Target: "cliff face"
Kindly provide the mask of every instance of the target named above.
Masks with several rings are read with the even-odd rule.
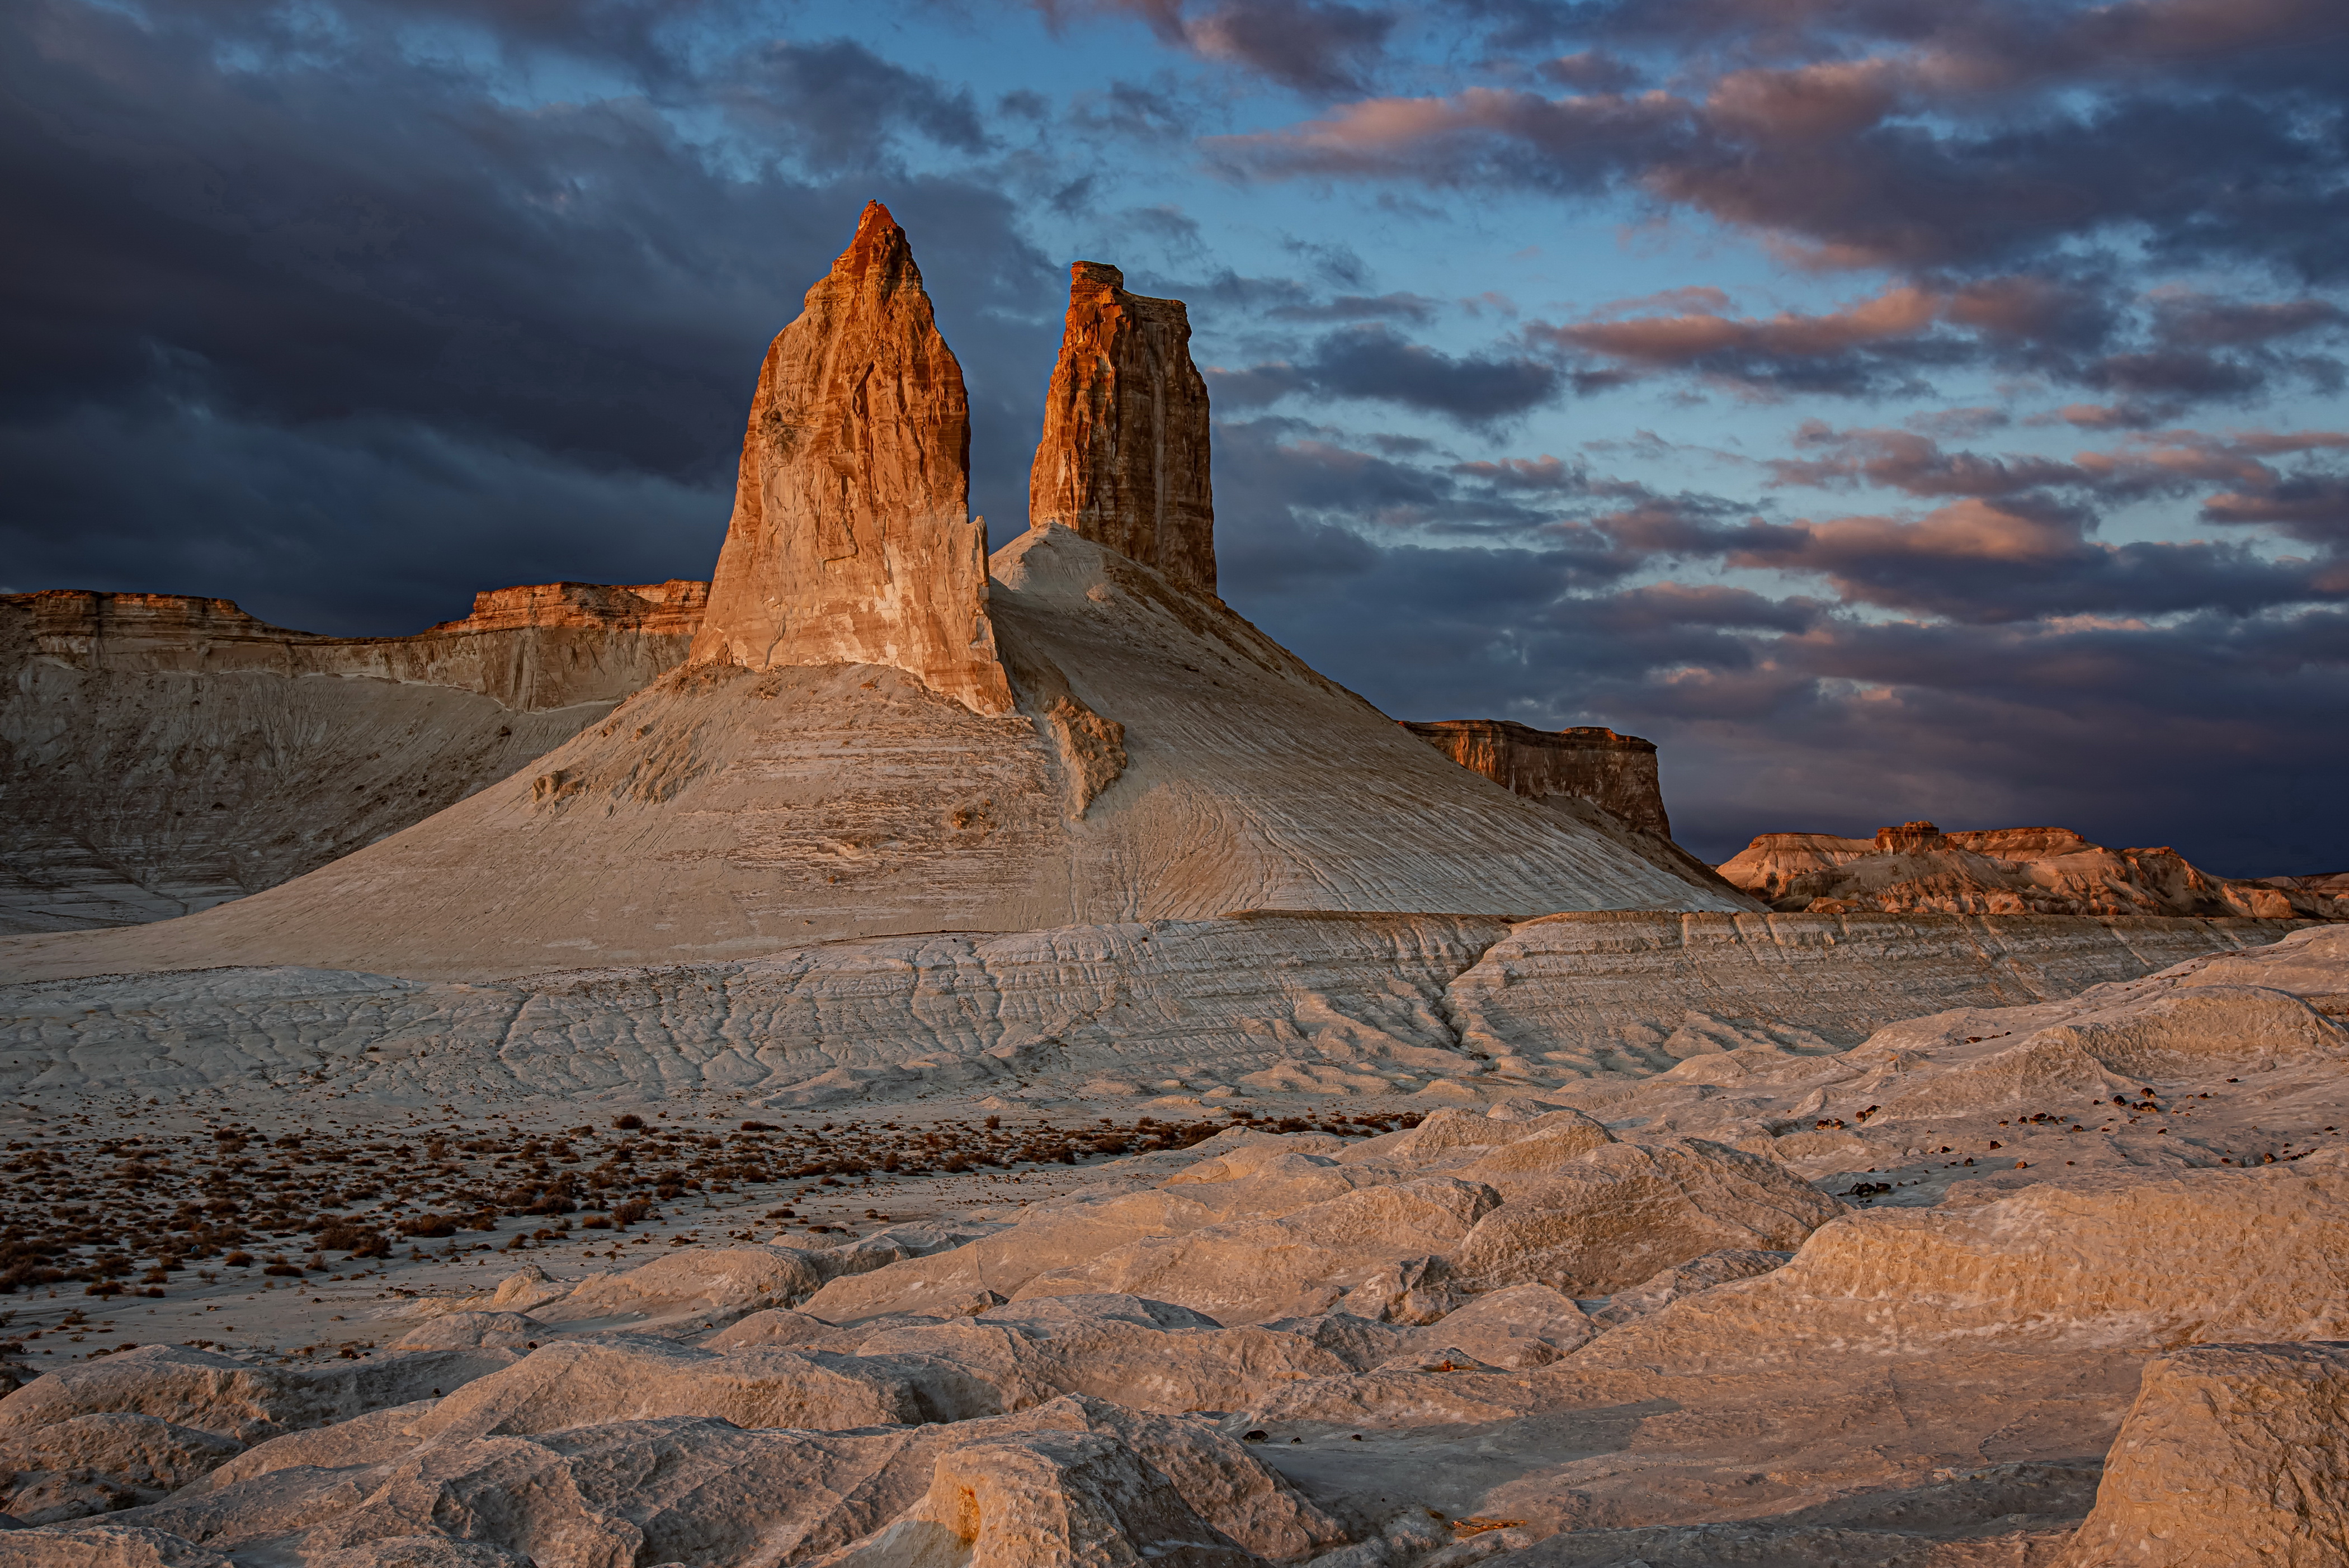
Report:
[[[1828,913],[1860,911],[2115,915],[2241,915],[2263,918],[2349,918],[2349,903],[2295,878],[2251,882],[2220,878],[2201,871],[2168,847],[2106,849],[2065,828],[2039,827],[1944,832],[1927,820],[1879,829],[1873,841],[1809,833],[1764,834],[1718,870],[1725,879],[1783,911]]]
[[[1048,391],[1044,431],[1030,471],[1030,527],[1063,526],[1154,569],[1178,587],[1212,593],[1216,590],[1208,392],[1188,352],[1190,327],[1183,303],[1130,294],[1117,267],[1090,262],[1074,263],[1063,343]]]
[[[292,678],[314,676],[365,677],[478,692],[513,712],[538,713],[587,702],[610,703],[647,684],[685,657],[706,602],[709,585],[693,581],[626,586],[563,583],[481,592],[470,615],[403,638],[339,638],[276,627],[247,614],[231,601],[176,595],[57,591],[0,597],[0,674],[13,673],[31,657],[90,673],[267,674]]]
[[[752,669],[863,663],[897,667],[980,715],[1002,715],[1013,707],[987,614],[986,529],[968,515],[968,405],[959,365],[941,337],[904,232],[878,202],[868,204],[853,243],[805,296],[803,312],[775,338],[763,363],[740,461],[737,500],[691,658]]]
[[[2302,875],[2291,875],[2257,879],[2259,884],[2282,891],[2289,896],[2298,894],[2315,899],[2318,912],[2332,919],[2349,919],[2349,872]]]
[[[698,582],[618,587],[564,583],[481,593],[471,615],[405,638],[336,638],[270,625],[223,599],[57,591],[0,597],[0,932],[75,929],[168,919],[275,885],[409,826],[524,766],[684,659],[707,590]]]
[[[1594,726],[1544,732],[1512,721],[1479,719],[1407,723],[1404,727],[1466,768],[1537,802],[1559,796],[1589,801],[1635,830],[1669,840],[1671,824],[1661,797],[1656,746],[1650,741]]]
[[[1467,769],[1568,819],[1601,833],[1655,866],[1713,895],[1740,893],[1710,867],[1670,840],[1668,817],[1661,801],[1655,745],[1650,741],[1594,726],[1544,732],[1509,720],[1455,720],[1402,724],[1402,727]]]

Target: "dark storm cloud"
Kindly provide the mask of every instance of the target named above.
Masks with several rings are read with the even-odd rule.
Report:
[[[721,91],[756,168],[728,167],[681,139],[640,95],[521,107],[446,61],[426,66],[370,36],[285,39],[270,12],[237,38],[72,4],[19,6],[0,26],[0,168],[13,223],[0,322],[0,418],[40,481],[15,492],[0,526],[17,582],[225,593],[248,562],[289,614],[326,629],[413,627],[482,585],[481,573],[579,576],[706,574],[730,489],[727,478],[760,354],[851,232],[864,199],[885,196],[908,227],[972,383],[977,462],[1011,516],[1051,336],[1022,324],[1050,309],[1055,272],[1015,236],[1013,199],[983,184],[904,172],[893,150],[904,136],[965,145],[977,132],[966,101],[846,44],[785,46],[730,56]],[[296,561],[367,555],[363,531],[402,511],[447,511],[436,469],[469,464],[535,547],[445,556],[395,614],[380,573],[365,588],[326,573],[304,602]],[[301,553],[192,542],[241,537],[274,518],[305,539]],[[618,496],[660,494],[636,510],[583,501],[577,483],[602,475]],[[188,433],[209,427],[251,467],[240,479]],[[110,471],[144,446],[147,486],[115,485]],[[409,467],[359,456],[393,438],[409,443]]]
[[[1143,21],[1160,40],[1207,58],[1236,64],[1303,92],[1327,94],[1359,88],[1381,62],[1397,17],[1391,9],[1347,5],[1336,0],[1227,0],[1223,4],[1194,8],[1181,0],[1030,0],[1054,25],[1065,25],[1081,14],[1126,14]]]
[[[1401,320],[1422,325],[1433,320],[1440,302],[1406,291],[1374,296],[1342,294],[1327,299],[1276,306],[1265,312],[1269,317],[1281,320],[1322,321]]]
[[[2271,524],[2292,538],[2327,547],[2338,562],[2331,577],[2336,593],[2349,583],[2349,473],[2313,473],[2281,478],[2253,489],[2216,494],[2206,502],[2200,515],[2208,521],[2234,524]]]
[[[36,425],[0,425],[0,470],[9,474],[11,521],[0,524],[0,592],[60,586],[181,591],[230,598],[264,620],[302,630],[408,632],[467,613],[475,590],[557,578],[624,583],[708,574],[731,504],[730,484],[682,482],[650,473],[588,469],[514,443],[489,444],[407,420],[362,417],[298,428],[182,409],[86,407]]]
[[[2349,615],[2337,608],[2197,613],[2158,623],[2081,617],[2001,624],[1868,622],[1814,600],[1702,583],[1609,588],[1545,552],[1373,545],[1353,539],[1341,574],[1226,575],[1233,602],[1392,714],[1415,718],[1506,717],[1541,726],[1600,723],[1660,742],[1666,799],[1681,840],[1718,861],[1758,831],[1800,829],[1867,834],[1880,823],[1926,816],[1953,828],[2055,820],[2114,844],[2170,843],[2225,875],[2349,866],[2349,834],[2330,807],[2349,748],[2338,715],[2349,702]]]
[[[862,46],[845,38],[803,45],[779,38],[745,53],[733,63],[720,85],[722,99],[739,118],[783,140],[805,167],[823,171],[873,167],[881,140],[897,128],[913,130],[938,146],[970,153],[984,150],[990,141],[968,89],[949,91],[933,78],[885,61]]]
[[[1330,429],[1291,418],[1269,417],[1247,420],[1220,419],[1216,426],[1215,478],[1218,491],[1218,548],[1269,518],[1358,524],[1387,531],[1428,529],[1441,532],[1516,533],[1553,528],[1564,520],[1552,509],[1525,503],[1487,485],[1460,481],[1458,471],[1361,450],[1336,439]]]
[[[1564,392],[1565,377],[1555,366],[1530,356],[1452,356],[1406,339],[1382,324],[1358,326],[1323,335],[1308,354],[1293,361],[1267,362],[1237,370],[1208,370],[1211,392],[1220,406],[1262,407],[1294,393],[1329,398],[1381,401],[1443,416],[1465,426],[1485,426],[1515,417],[1555,400]]]

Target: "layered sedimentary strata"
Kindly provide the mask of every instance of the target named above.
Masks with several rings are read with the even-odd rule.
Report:
[[[0,669],[17,676],[34,663],[109,676],[263,674],[295,679],[311,676],[378,679],[476,692],[515,712],[533,713],[624,697],[681,662],[703,614],[708,583],[673,581],[625,586],[561,583],[479,592],[469,615],[399,637],[336,637],[274,626],[247,614],[231,601],[165,594],[52,591],[0,596]]]
[[[2339,1557],[2349,1451],[2341,1442],[2349,1150],[2336,1110],[2349,1035],[2325,1013],[2349,997],[2349,928],[2305,925],[2288,937],[2064,998],[1900,1020],[1856,1050],[1716,1048],[1641,1078],[1621,1071],[1430,1109],[1215,1129],[1200,1121],[1060,1133],[1029,1108],[999,1132],[901,1107],[879,1128],[825,1114],[742,1124],[734,1094],[698,1098],[664,1065],[656,1111],[540,1140],[511,1094],[493,1116],[457,1112],[445,1079],[389,1133],[382,1083],[349,1119],[385,1140],[364,1149],[296,1127],[253,1159],[274,1091],[247,1083],[217,1151],[72,1120],[16,1130],[105,1151],[145,1212],[166,1168],[222,1192],[279,1191],[256,1213],[179,1212],[190,1246],[216,1250],[231,1222],[270,1232],[302,1289],[267,1292],[164,1267],[162,1224],[141,1223],[164,1298],[100,1323],[38,1293],[16,1308],[7,1354],[24,1385],[0,1403],[8,1563],[497,1568],[657,1557],[700,1568],[1159,1563],[1447,1568],[1505,1553],[1530,1568],[1746,1563],[2217,1567],[2246,1553],[2315,1565]],[[535,1259],[503,1277],[466,1248],[335,1256],[380,1226],[430,1239],[443,1177],[493,1204],[481,1221]],[[541,999],[481,998],[502,1020],[495,1054],[592,1063],[599,1048],[556,1039]],[[737,1184],[826,1206],[807,1236],[708,1238],[773,1202]],[[1817,946],[1892,916],[1759,919],[1748,946]],[[700,975],[656,995],[579,996],[580,1008],[642,1024],[719,985]],[[352,1187],[302,1259],[290,1168]],[[610,1206],[619,1225],[527,1231],[559,1192],[598,1204],[657,1181],[657,1201]],[[1007,1077],[1060,1083],[1080,1066],[1030,1037],[1001,1057]],[[2012,1053],[2092,1060],[2096,1081],[1982,1070]],[[253,975],[176,979],[259,1022]],[[332,1033],[316,1006],[268,1027],[303,1051]],[[1155,1013],[1165,998],[1110,987],[1086,1011]],[[76,1355],[90,1340],[193,1333],[207,1340]],[[66,1178],[22,1138],[10,1161],[46,1191]],[[388,1045],[387,1055],[446,1057],[446,1028]],[[877,1145],[926,1153],[921,1174],[870,1164]],[[940,1019],[939,966],[908,988]],[[584,1084],[540,1100],[583,1118]],[[843,1186],[778,1188],[823,1166]],[[50,1073],[96,1068],[94,1041]],[[2116,937],[2190,924],[2116,922]],[[975,1150],[1001,1168],[954,1177]],[[282,1352],[278,1335],[339,1338]]]
[[[562,583],[479,593],[471,614],[407,637],[337,638],[271,626],[225,601],[173,595],[51,592],[0,597],[0,931],[75,930],[171,918],[274,886],[409,826],[526,765],[683,660],[707,585],[674,582],[622,587]]]
[[[1567,819],[1604,834],[1668,872],[1711,893],[1740,892],[1710,867],[1671,840],[1669,820],[1661,799],[1654,743],[1593,726],[1544,732],[1509,720],[1408,721],[1402,727],[1467,769]]]
[[[482,977],[576,966],[741,958],[812,941],[943,930],[1004,933],[1132,920],[1207,919],[1237,910],[1440,911],[1513,916],[1574,908],[1739,909],[1744,895],[1696,889],[1611,839],[1470,775],[1286,652],[1219,602],[1191,594],[1066,529],[1026,531],[995,557],[991,614],[1027,709],[985,716],[885,663],[771,667],[688,662],[537,763],[416,826],[282,887],[165,926],[65,939],[19,938],[0,950],[0,975],[62,960],[93,971],[257,963]],[[1063,715],[1066,750],[1051,721],[1049,671],[1094,719]]]
[[[1183,302],[1139,295],[1125,290],[1119,268],[1081,260],[1072,265],[1071,296],[1060,356],[1048,389],[1043,433],[1030,470],[1030,526],[1062,526],[1154,569],[1177,587],[1213,594],[1216,584],[1210,469],[1210,420],[1206,387],[1188,352],[1190,327]]]
[[[1813,833],[1764,834],[1719,869],[1722,877],[1782,910],[1855,910],[2178,915],[2240,914],[2262,918],[2339,918],[2338,900],[2290,878],[2251,882],[2216,877],[2196,867],[2169,847],[2109,850],[2068,829],[2045,827],[1945,832],[1922,820],[1885,827],[1870,841]]]
[[[802,314],[775,338],[763,363],[740,455],[735,506],[692,658],[750,669],[861,664],[895,666],[982,717],[1003,714],[1013,707],[987,614],[986,528],[968,514],[968,410],[960,366],[940,335],[905,233],[877,201],[867,205],[852,244],[806,295]]]
[[[1539,730],[1510,720],[1472,719],[1405,723],[1405,727],[1459,763],[1527,798],[1544,801],[1558,796],[1584,800],[1605,810],[1633,830],[1670,839],[1670,820],[1661,799],[1655,744],[1601,727],[1578,727],[1555,731]]]
[[[602,1094],[649,1086],[750,1095],[783,1109],[1055,1086],[1123,1099],[1164,1082],[1243,1096],[1422,1094],[1433,1104],[1605,1084],[1828,1073],[1869,1036],[1930,1007],[1976,1036],[2009,1030],[2018,1004],[2061,1007],[2075,994],[2206,955],[2249,952],[2230,984],[2260,990],[2292,982],[2277,925],[2247,922],[1611,913],[1506,923],[1464,916],[1276,915],[812,944],[743,962],[564,973],[503,983],[398,981],[375,975],[285,969],[64,979],[0,988],[0,1097],[47,1103],[54,1095],[233,1093],[247,1084],[429,1104],[477,1096]],[[2013,1047],[1953,1044],[1936,1034],[1850,1059],[1842,1075],[1857,1081],[1906,1050],[1924,1050],[1977,1087],[1971,1057]],[[1886,1069],[1874,1099],[1889,1104],[1933,1077]],[[1982,1010],[2004,1008],[2010,1022],[1974,1024]]]
[[[2317,912],[2329,918],[2349,918],[2349,871],[2327,873],[2284,876],[2256,879],[2260,884],[2283,891],[2288,895],[2303,894],[2315,900]]]
[[[2062,1560],[2061,1568],[2219,1568],[2251,1561],[2288,1568],[2319,1568],[2349,1558],[2349,1345],[2283,1342],[2201,1346],[2180,1349],[2147,1363],[2139,1392],[2109,1456],[2094,1509]]]

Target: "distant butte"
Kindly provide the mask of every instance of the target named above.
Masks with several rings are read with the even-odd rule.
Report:
[[[1549,732],[1508,720],[1468,719],[1403,723],[1402,727],[1470,770],[1554,812],[1607,834],[1660,868],[1709,892],[1740,892],[1702,861],[1673,841],[1662,800],[1655,743],[1600,727],[1578,727]]]
[[[2221,878],[2199,869],[2168,847],[2109,849],[2065,828],[2038,827],[1943,832],[1931,821],[1915,820],[1879,829],[1871,841],[1819,833],[1765,833],[1718,869],[1724,879],[1785,912],[1831,913],[1868,911],[1957,913],[2349,918],[2349,899],[2328,888],[2323,879],[2276,878],[2255,882]]]
[[[1526,797],[1538,800],[1565,797],[1588,800],[1636,830],[1669,839],[1671,827],[1661,799],[1656,745],[1651,741],[1600,727],[1579,727],[1548,732],[1507,720],[1467,719],[1405,723],[1404,727],[1466,767]]]

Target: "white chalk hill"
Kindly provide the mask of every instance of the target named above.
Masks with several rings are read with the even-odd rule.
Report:
[[[142,928],[0,942],[0,975],[26,977],[235,965],[294,965],[444,978],[744,956],[816,940],[939,931],[999,932],[1263,910],[1480,913],[1755,907],[1672,877],[1605,838],[1460,768],[1272,642],[1205,588],[1181,585],[1098,542],[1117,520],[1107,512],[1029,531],[988,560],[966,506],[968,437],[958,368],[936,332],[902,232],[876,204],[852,246],[771,351],[746,438],[736,512],[693,657],[527,770],[394,836],[280,887],[193,916]],[[1130,384],[1102,418],[1148,418],[1153,387]]]

